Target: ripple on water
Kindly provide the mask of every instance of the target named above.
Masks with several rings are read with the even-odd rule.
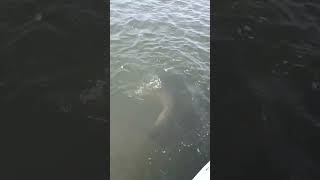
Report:
[[[144,124],[149,124],[152,107],[148,106],[141,110],[132,114],[126,116],[125,112],[131,112],[133,108],[138,108],[136,101],[141,101],[143,93],[162,87],[157,72],[162,69],[169,73],[174,71],[184,75],[187,80],[187,84],[190,89],[195,108],[201,116],[199,122],[201,121],[202,125],[197,131],[191,132],[186,136],[183,142],[189,142],[185,147],[178,142],[175,146],[170,149],[165,149],[165,154],[160,147],[158,151],[161,156],[158,156],[174,162],[177,158],[174,153],[183,153],[185,148],[189,148],[190,153],[194,153],[206,160],[209,156],[209,136],[209,111],[210,49],[209,38],[210,30],[209,26],[210,18],[210,13],[209,0],[180,0],[176,1],[170,0],[143,0],[139,1],[129,0],[111,0],[110,43],[111,58],[110,65],[111,82],[110,83],[111,105],[121,103],[121,110],[113,111],[111,106],[111,135],[118,138],[110,141],[123,141],[123,145],[111,146],[113,154],[112,161],[120,161],[115,157],[146,157],[142,164],[148,164],[152,161],[152,165],[156,165],[156,155],[143,154],[149,147],[143,147],[143,150],[136,149],[132,146],[126,147],[125,144],[139,144],[143,136],[135,137],[135,134],[146,135],[142,133],[149,128],[142,125],[139,127],[132,126],[132,122],[144,122]],[[144,177],[135,177],[138,171],[143,171],[143,168],[135,160],[132,165],[129,162],[127,166],[132,166],[136,168],[128,168],[128,174],[132,174],[131,179],[143,179]],[[123,137],[115,134],[124,129],[130,134],[131,143]],[[116,167],[112,167],[111,177],[116,180],[121,178],[114,174],[122,172],[122,170]],[[151,146],[150,148],[157,152],[157,147]],[[127,148],[126,154],[118,154],[124,152]],[[167,173],[171,171],[170,170],[162,170]],[[140,154],[133,154],[133,152],[140,152]],[[128,122],[124,124],[120,124],[120,122]],[[128,129],[130,123],[132,127]],[[156,113],[153,118],[156,119]]]

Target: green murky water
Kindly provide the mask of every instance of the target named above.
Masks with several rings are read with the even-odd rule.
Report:
[[[210,26],[210,0],[193,1],[189,0],[178,1],[158,0],[144,0],[140,1],[120,0],[112,0],[110,9],[111,13],[110,32],[111,41],[110,46],[111,60],[110,65],[111,85],[110,89],[111,107],[111,180],[140,179],[176,179],[191,176],[209,161],[209,123],[210,59]],[[185,84],[192,97],[193,107],[198,115],[197,122],[199,126],[198,130],[181,132],[185,138],[167,146],[160,146],[148,137],[153,124],[161,110],[161,106],[157,100],[143,96],[149,90],[155,89],[162,85],[158,83],[160,70],[170,73],[174,72],[183,76],[186,80]],[[194,163],[187,165],[186,156]]]

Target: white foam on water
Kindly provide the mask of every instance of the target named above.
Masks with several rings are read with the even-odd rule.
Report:
[[[143,99],[143,96],[150,94],[153,91],[162,87],[162,84],[160,78],[157,76],[152,76],[149,80],[142,82],[140,86],[139,85],[135,91],[133,96],[139,99]]]

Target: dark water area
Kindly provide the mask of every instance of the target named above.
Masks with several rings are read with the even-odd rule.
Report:
[[[106,79],[105,71],[107,63],[105,57],[105,45],[106,39],[104,2],[99,3],[80,1],[72,1],[56,2],[27,0],[21,1],[7,0],[0,2],[0,83],[1,154],[1,163],[4,167],[2,175],[7,179],[34,179],[106,179],[107,169],[107,124],[108,116]]]
[[[216,2],[213,10],[212,23],[213,33],[212,38],[214,56],[213,61],[213,68],[215,75],[212,80],[216,99],[213,111],[214,115],[213,142],[213,158],[217,168],[215,179],[302,179],[306,180],[313,179],[320,179],[319,139],[320,135],[319,127],[320,123],[319,114],[319,70],[320,4],[316,1],[297,0],[275,1],[271,0],[257,1],[246,0],[244,1],[226,1]]]

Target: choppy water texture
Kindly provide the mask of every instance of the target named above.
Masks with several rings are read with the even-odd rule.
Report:
[[[111,180],[142,179],[177,179],[192,178],[209,159],[209,105],[210,49],[209,35],[210,31],[210,12],[209,0],[201,0],[197,1],[185,0],[174,1],[166,0],[144,0],[140,1],[122,0],[111,0],[111,15],[111,36],[110,50],[111,56],[110,68],[111,76]],[[178,141],[173,141],[169,146],[169,140],[176,137],[169,138],[167,145],[161,146],[150,138],[149,134],[152,130],[152,126],[161,110],[159,102],[151,98],[154,91],[162,86],[159,76],[160,71],[182,75],[186,80],[186,88],[192,97],[192,105],[198,115],[197,120],[198,129],[182,133],[183,138]]]

